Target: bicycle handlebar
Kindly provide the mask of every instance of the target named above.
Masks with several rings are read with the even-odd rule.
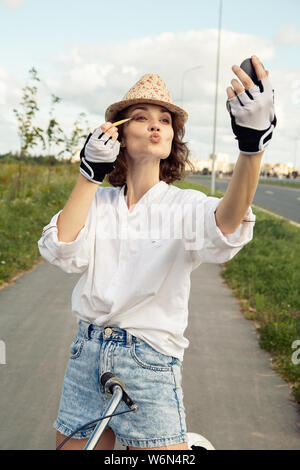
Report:
[[[113,390],[115,385],[120,385],[123,390],[123,394],[122,399],[129,408],[136,411],[138,407],[131,399],[125,391],[125,387],[124,383],[111,372],[105,372],[100,376],[100,381],[104,388],[107,396],[111,397],[113,394]]]
[[[111,372],[105,372],[100,376],[100,381],[103,386],[108,397],[113,397],[111,401],[112,403],[116,398],[118,402],[116,405],[117,407],[120,400],[116,396],[121,387],[122,391],[122,395],[120,399],[124,401],[126,405],[130,408],[130,410],[117,413],[109,414],[97,419],[90,422],[86,423],[78,428],[74,431],[56,447],[56,451],[57,450],[61,449],[64,444],[78,431],[89,425],[103,420],[106,418],[110,418],[114,416],[132,411],[135,412],[138,410],[138,406],[133,402],[125,391],[125,387],[124,383]],[[98,427],[97,425],[90,439],[86,445],[85,450],[93,437]],[[103,428],[97,438],[97,442],[99,440],[104,429]],[[87,450],[92,450],[92,447],[89,449]],[[108,407],[107,411],[111,407]]]

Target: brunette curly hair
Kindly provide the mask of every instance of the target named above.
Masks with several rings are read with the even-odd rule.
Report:
[[[187,174],[186,165],[190,167],[191,171],[195,171],[195,168],[193,164],[189,159],[190,152],[185,142],[182,141],[185,133],[185,129],[184,126],[180,125],[176,116],[172,112],[172,125],[174,133],[170,155],[165,159],[160,159],[160,164],[159,179],[164,181],[169,184],[175,181],[184,180]],[[115,187],[122,186],[126,183],[127,169],[126,159],[123,148],[121,147],[116,161],[116,165],[113,171],[106,176],[109,183]],[[127,112],[127,108],[117,114],[114,119],[115,122],[127,117],[126,112]],[[122,132],[123,126],[120,126],[118,130],[119,134],[118,140],[121,141],[122,137]]]

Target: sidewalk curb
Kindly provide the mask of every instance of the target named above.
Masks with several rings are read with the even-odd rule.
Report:
[[[280,219],[282,219],[291,224],[299,228],[300,228],[300,224],[297,223],[289,219],[284,218],[284,217],[277,214],[259,206],[254,204],[251,204],[251,208],[252,207],[267,213]]]

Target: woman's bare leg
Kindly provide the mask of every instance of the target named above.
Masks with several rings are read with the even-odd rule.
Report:
[[[181,442],[183,443],[174,444],[167,446],[156,447],[148,448],[140,448],[129,446],[129,450],[187,450],[188,448],[188,443],[186,442]]]
[[[116,437],[112,429],[107,427],[103,433],[100,440],[94,450],[112,450],[114,449]],[[83,439],[79,439],[71,438],[62,446],[61,450],[83,450],[85,445],[88,442],[89,438]],[[67,437],[58,431],[56,431],[56,447]]]

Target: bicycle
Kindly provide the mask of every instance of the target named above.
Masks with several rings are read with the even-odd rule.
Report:
[[[103,373],[100,378],[101,383],[105,390],[106,395],[110,398],[107,408],[104,412],[104,416],[84,424],[78,428],[63,440],[56,448],[56,450],[61,449],[66,442],[76,433],[84,428],[97,422],[98,422],[92,434],[86,444],[83,450],[94,450],[109,422],[112,417],[121,414],[129,412],[138,412],[138,407],[127,394],[125,390],[125,384],[117,377],[113,373],[108,371]],[[196,433],[187,432],[188,444],[188,450],[215,450],[211,442],[201,435]],[[125,411],[114,413],[122,400],[125,402],[129,409]],[[128,445],[125,450],[129,450]]]

